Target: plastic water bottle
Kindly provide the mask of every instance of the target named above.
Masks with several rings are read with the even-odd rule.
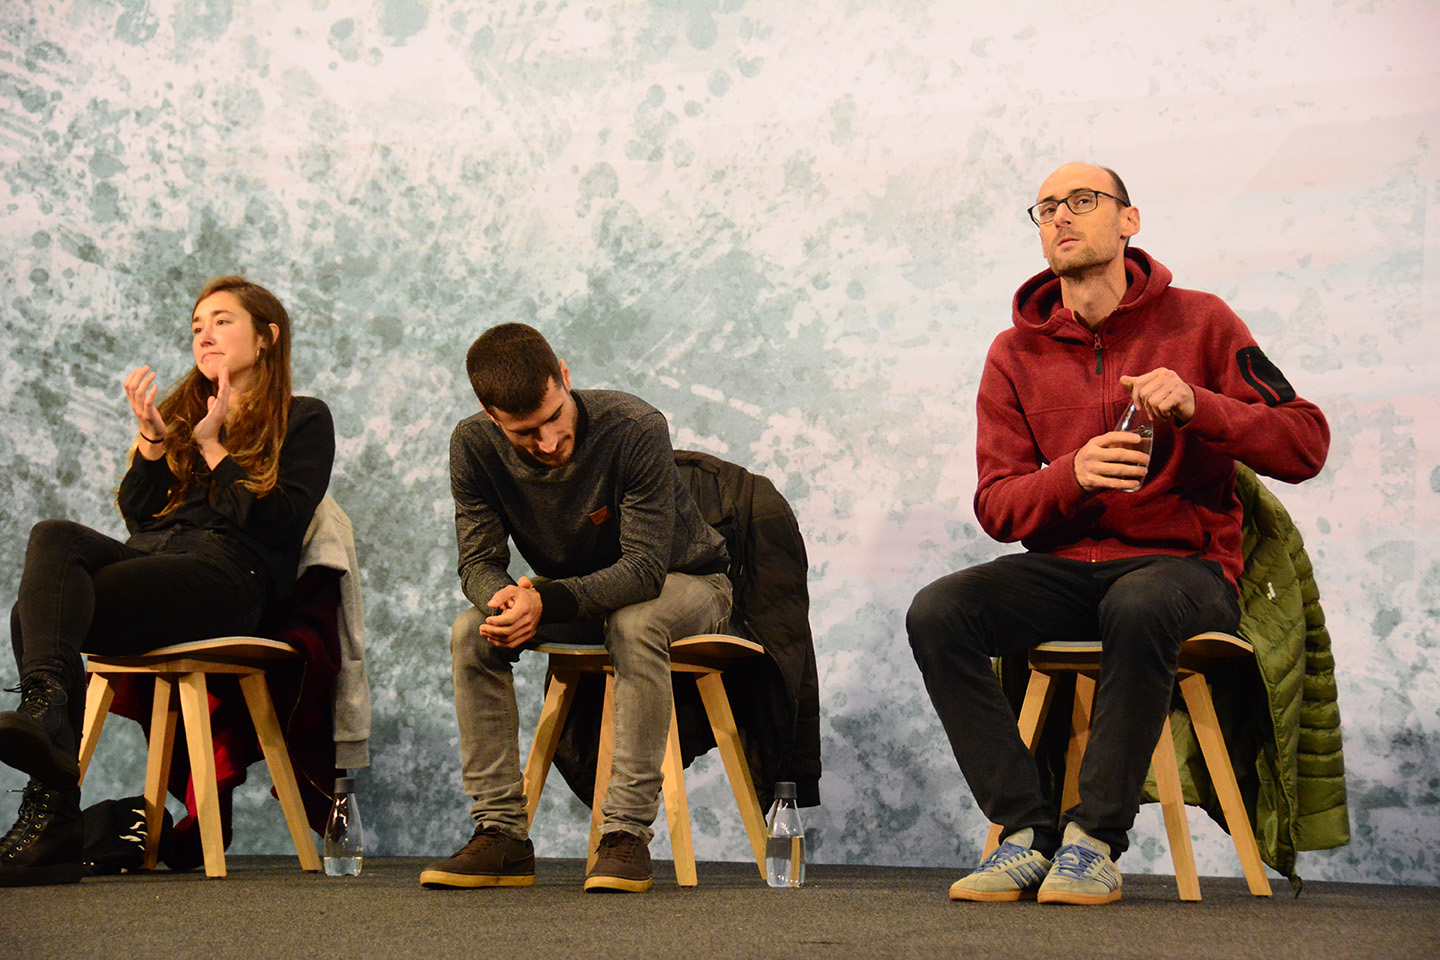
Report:
[[[767,884],[774,888],[798,888],[803,885],[806,859],[804,834],[796,801],[796,785],[792,782],[778,782],[775,789],[775,799],[767,818],[766,865]]]
[[[343,776],[335,781],[334,801],[325,826],[323,855],[324,869],[327,876],[357,876],[361,873],[363,856],[363,833],[358,806],[354,793],[355,779]]]

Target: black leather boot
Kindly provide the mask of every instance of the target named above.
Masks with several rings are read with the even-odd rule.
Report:
[[[21,679],[22,700],[17,710],[0,713],[0,761],[24,772],[50,786],[59,788],[76,787],[79,781],[78,738],[74,715],[78,712],[64,684],[51,673],[35,672]]]
[[[16,822],[0,841],[0,886],[22,886],[78,883],[82,873],[83,823],[80,811],[80,792],[78,788],[54,789],[32,779],[26,786]]]

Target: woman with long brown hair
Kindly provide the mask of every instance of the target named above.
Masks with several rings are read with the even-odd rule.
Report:
[[[21,701],[18,710],[0,713],[0,760],[30,775],[16,823],[0,842],[0,886],[76,882],[80,879],[82,839],[78,779],[78,743],[83,717],[85,681],[81,652],[131,654],[185,641],[253,632],[268,604],[287,595],[293,584],[304,533],[329,481],[334,452],[333,424],[327,406],[316,398],[291,396],[290,321],[284,307],[269,291],[236,275],[211,279],[196,299],[191,318],[193,369],[157,404],[157,373],[143,365],[124,378],[124,390],[139,431],[116,501],[131,537],[123,542],[71,521],[46,520],[33,527],[10,630],[21,681]]]

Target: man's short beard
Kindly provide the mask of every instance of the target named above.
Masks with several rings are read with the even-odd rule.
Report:
[[[1081,256],[1057,268],[1054,255],[1046,257],[1051,270],[1056,276],[1070,278],[1082,278],[1096,272],[1105,270],[1117,259],[1123,259],[1128,245],[1127,239],[1115,256],[1109,257],[1089,246],[1087,240],[1080,243],[1087,245]]]
[[[1050,264],[1052,272],[1061,277],[1072,278],[1082,277],[1096,271],[1097,268],[1104,269],[1111,261],[1107,259],[1103,259],[1091,251],[1088,255],[1080,259],[1057,266],[1055,260],[1051,259]]]

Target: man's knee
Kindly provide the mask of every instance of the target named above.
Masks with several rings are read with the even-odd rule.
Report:
[[[942,577],[923,588],[915,595],[907,612],[905,622],[910,644],[917,659],[936,646],[950,647],[970,634],[965,628],[967,618],[982,601],[981,591],[977,590],[977,577],[968,569]]]
[[[680,638],[670,637],[662,619],[651,604],[639,603],[615,610],[608,616],[605,626],[605,644],[614,657],[617,646],[658,650],[668,650],[669,641]]]
[[[476,641],[479,635],[479,628],[484,621],[485,615],[480,612],[478,608],[472,606],[463,611],[455,620],[452,626],[450,646],[453,657],[465,647]]]
[[[953,608],[952,593],[944,584],[948,578],[930,583],[919,591],[914,597],[905,617],[906,627],[913,646],[918,636],[928,636],[937,625],[942,625],[948,619]]]
[[[479,629],[488,614],[472,606],[460,614],[453,623],[450,646],[453,666],[457,669],[464,667],[483,667],[493,669],[507,669],[518,657],[518,652],[503,650],[492,645],[480,636]]]

